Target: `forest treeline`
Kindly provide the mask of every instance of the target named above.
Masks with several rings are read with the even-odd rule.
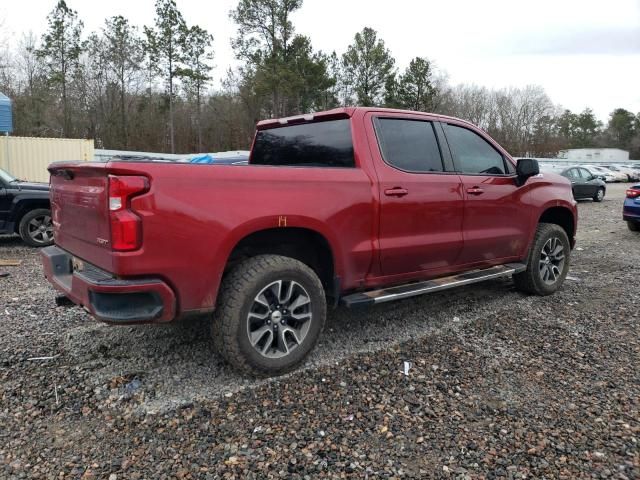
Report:
[[[59,0],[48,16],[48,28],[41,36],[25,32],[17,43],[9,42],[6,22],[0,36],[6,40],[0,56],[0,89],[14,101],[15,135],[95,139],[96,148],[166,152],[208,152],[248,148],[257,119],[280,117],[351,105],[395,107],[453,115],[480,125],[514,155],[553,156],[561,149],[602,146],[630,149],[632,158],[640,158],[640,115],[622,108],[614,109],[605,125],[588,109],[575,113],[555,105],[540,85],[493,90],[473,84],[450,85],[445,73],[426,57],[417,56],[402,70],[378,33],[369,27],[355,33],[352,42],[341,52],[323,52],[314,49],[310,38],[297,32],[291,18],[302,5],[302,0],[239,0],[229,17],[237,26],[237,33],[231,42],[240,67],[221,72],[213,70],[216,42],[228,42],[228,38],[215,38],[200,25],[188,25],[174,0],[156,0],[154,23],[138,27],[122,16],[107,18],[99,31],[87,32],[77,13]]]

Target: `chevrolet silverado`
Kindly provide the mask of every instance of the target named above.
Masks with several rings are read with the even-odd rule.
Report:
[[[196,313],[210,315],[212,337],[223,357],[235,368],[256,375],[276,375],[292,370],[305,359],[318,341],[330,305],[352,307],[391,301],[503,276],[512,276],[518,290],[545,296],[560,288],[568,271],[570,254],[575,242],[577,214],[569,180],[551,173],[540,174],[536,160],[524,159],[517,162],[483,131],[466,121],[440,115],[387,109],[355,107],[258,122],[248,166],[116,160],[103,163],[66,162],[51,165],[51,198],[55,244],[41,251],[46,276],[65,298],[83,307],[101,321],[118,324],[170,322]]]

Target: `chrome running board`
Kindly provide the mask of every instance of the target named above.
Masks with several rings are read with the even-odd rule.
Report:
[[[341,298],[341,303],[348,307],[352,307],[382,303],[397,300],[471,284],[505,276],[516,274],[526,270],[526,265],[518,263],[512,263],[479,270],[472,270],[456,275],[402,285],[383,289],[354,293]]]

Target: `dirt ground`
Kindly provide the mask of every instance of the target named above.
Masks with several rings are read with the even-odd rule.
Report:
[[[224,364],[212,348],[205,320],[170,326],[110,327],[97,322],[79,308],[55,307],[55,294],[42,275],[37,251],[24,246],[17,237],[0,237],[0,258],[22,260],[19,267],[0,267],[11,275],[0,280],[0,478],[333,478],[640,478],[640,330],[637,267],[640,263],[640,234],[629,232],[620,215],[625,185],[609,185],[604,203],[580,202],[578,243],[563,291],[545,299],[516,293],[509,278],[358,311],[340,309],[332,313],[320,343],[304,369],[279,379],[258,381],[240,376]],[[405,360],[412,363],[407,377],[402,371]]]

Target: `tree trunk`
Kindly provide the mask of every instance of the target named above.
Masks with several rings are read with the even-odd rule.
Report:
[[[69,134],[69,130],[68,111],[67,104],[66,81],[67,69],[65,59],[65,52],[63,47],[61,54],[61,64],[62,96],[63,118],[63,126],[62,137],[68,138]]]
[[[68,133],[69,128],[68,123],[67,102],[66,95],[66,83],[65,74],[63,74],[62,83],[62,89],[63,123],[63,129],[62,134],[63,138],[68,138]]]
[[[121,122],[122,140],[125,150],[128,149],[128,136],[127,119],[125,103],[125,86],[124,73],[124,69],[122,66],[121,71],[120,79],[121,83],[120,100],[121,116]]]
[[[170,60],[169,65],[170,72],[169,75],[169,108],[170,144],[171,154],[175,153],[175,148],[174,125],[173,102],[173,76],[172,63]]]
[[[202,143],[202,139],[201,116],[201,105],[200,90],[200,86],[198,86],[197,89],[196,99],[197,103],[196,108],[197,106],[196,113],[197,130],[198,146],[198,152],[202,152],[203,148]]]

